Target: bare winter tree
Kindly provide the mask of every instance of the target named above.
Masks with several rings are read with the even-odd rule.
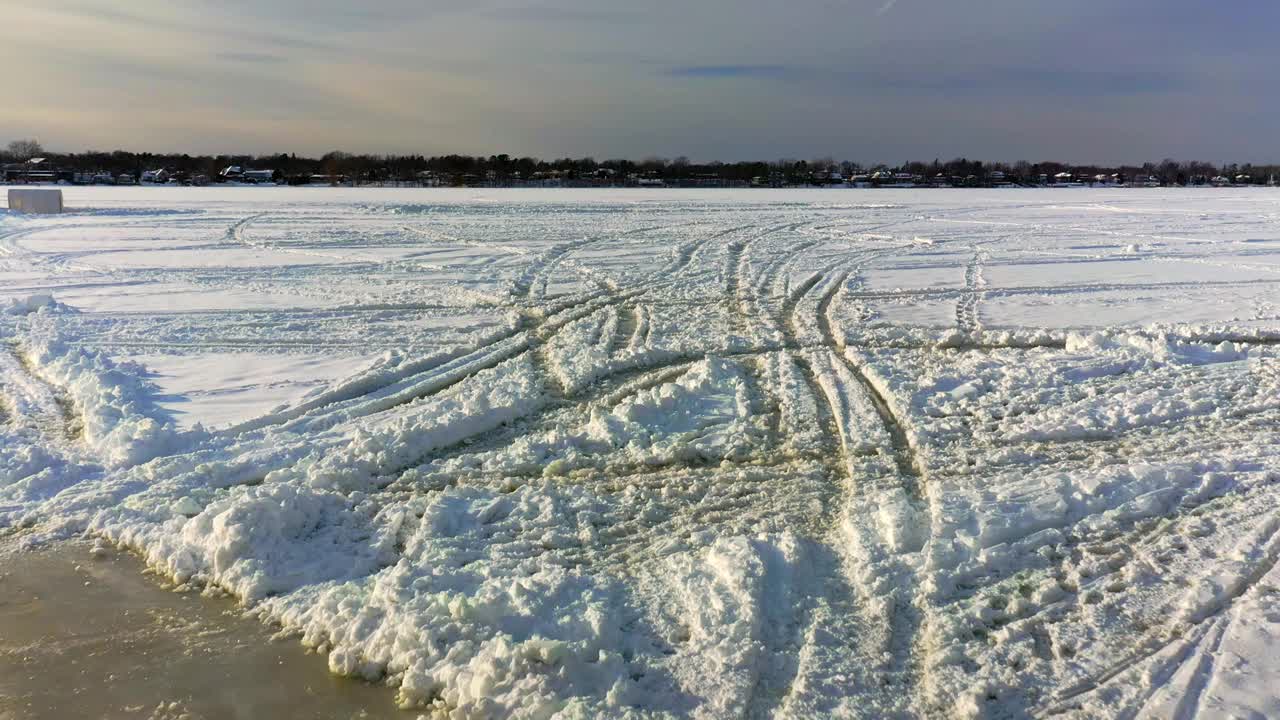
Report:
[[[43,148],[37,140],[33,139],[23,139],[10,142],[7,147],[7,154],[15,161],[22,162],[43,154]]]

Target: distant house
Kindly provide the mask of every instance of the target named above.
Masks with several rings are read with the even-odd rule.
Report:
[[[141,182],[148,183],[162,184],[168,182],[170,178],[170,173],[165,169],[143,171],[141,178]]]
[[[1214,177],[1210,180],[1210,184],[1216,187],[1226,187],[1232,185],[1231,179],[1227,177],[1219,175]]]
[[[275,175],[275,170],[264,169],[262,170],[246,170],[241,173],[240,179],[246,182],[253,183],[264,183],[273,182]]]
[[[3,166],[2,178],[4,182],[49,183],[57,182],[61,179],[70,179],[70,173],[61,172],[51,167],[45,158],[33,158],[24,162],[7,164]]]
[[[243,169],[239,166],[228,166],[218,173],[220,177],[225,180],[239,180],[243,174]]]
[[[1118,174],[1113,174],[1099,173],[1088,178],[1088,181],[1093,184],[1110,187],[1111,186],[1119,186],[1124,184],[1123,178]]]

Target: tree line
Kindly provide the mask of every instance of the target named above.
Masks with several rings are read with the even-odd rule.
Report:
[[[1280,173],[1280,164],[1215,164],[1206,162],[1166,160],[1138,165],[1086,165],[1057,162],[988,162],[964,158],[871,165],[825,157],[808,160],[782,159],[770,161],[694,162],[685,157],[597,160],[591,157],[548,160],[504,154],[481,156],[454,154],[440,156],[359,154],[334,151],[315,158],[288,153],[261,155],[199,155],[124,151],[67,153],[47,151],[36,140],[15,140],[0,152],[0,163],[20,163],[41,156],[47,165],[74,172],[140,176],[146,170],[165,169],[179,177],[202,175],[216,181],[222,170],[230,166],[274,170],[280,180],[308,181],[317,175],[360,184],[419,182],[426,176],[441,184],[497,184],[543,180],[619,183],[633,177],[673,183],[705,181],[709,183],[742,184],[765,181],[774,184],[826,184],[835,173],[844,179],[881,170],[926,178],[940,176],[984,181],[1001,172],[1009,182],[1034,183],[1041,177],[1067,172],[1083,179],[1115,175],[1128,180],[1153,178],[1166,185],[1184,185],[1214,176],[1248,176],[1248,184],[1263,184]]]

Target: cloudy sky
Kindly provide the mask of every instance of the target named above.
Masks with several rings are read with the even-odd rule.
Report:
[[[710,160],[836,157],[867,162],[964,156],[996,160],[1139,161],[1173,157],[1214,161],[1280,161],[1280,99],[1273,73],[1280,64],[1280,2],[1271,0],[587,0],[50,0],[0,2],[0,61],[7,84],[0,104],[0,138],[37,137],[49,148],[320,154],[328,150],[614,157],[679,156]]]

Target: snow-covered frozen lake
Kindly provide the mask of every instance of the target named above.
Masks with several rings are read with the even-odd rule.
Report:
[[[1280,717],[1280,192],[1273,190],[619,191],[69,188],[64,216],[0,216],[0,543],[28,544],[82,533],[132,550],[174,581],[216,585],[327,654],[332,671],[385,682],[403,705],[472,717],[1023,717]]]

